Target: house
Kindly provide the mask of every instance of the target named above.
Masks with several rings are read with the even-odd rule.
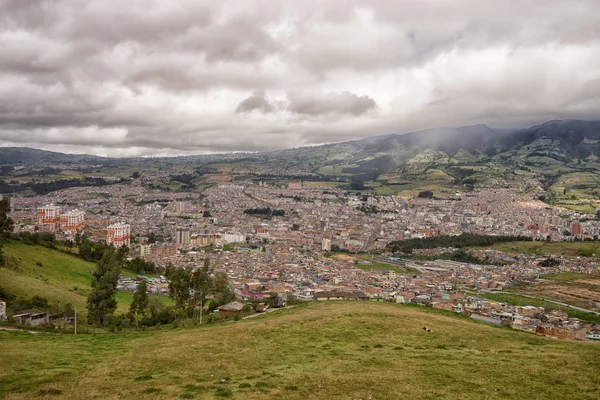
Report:
[[[586,337],[589,340],[600,340],[600,330],[592,330],[587,332]]]
[[[4,300],[0,300],[0,321],[5,320],[6,320],[6,303]]]
[[[275,308],[279,308],[284,307],[284,301],[282,297],[280,296],[278,296],[273,299],[273,307]]]
[[[243,310],[244,306],[244,304],[236,301],[229,303],[219,307],[219,316],[220,318],[224,318],[233,317],[238,314]]]
[[[13,320],[19,324],[36,326],[41,325],[45,325],[49,323],[49,314],[50,313],[34,309],[30,309],[28,310],[24,310],[17,314],[13,315]]]

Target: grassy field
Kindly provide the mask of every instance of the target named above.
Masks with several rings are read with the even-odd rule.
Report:
[[[50,304],[56,304],[59,297],[62,304],[70,303],[81,312],[85,309],[87,296],[91,289],[91,276],[89,271],[95,268],[95,264],[83,260],[74,256],[40,246],[30,246],[21,242],[13,241],[2,247],[6,257],[15,257],[18,262],[18,270],[0,268],[0,285],[6,292],[15,296],[28,298],[37,295],[47,298]],[[117,312],[126,312],[131,302],[133,293],[119,292],[117,298],[119,303]],[[156,296],[163,301],[170,305],[171,300],[164,296]],[[129,276],[136,275],[124,270],[124,275]]]
[[[383,262],[374,258],[373,259],[368,255],[361,254],[361,255],[345,253],[331,253],[325,256],[339,261],[353,261],[356,268],[369,271],[376,271],[391,270],[400,273],[420,274],[420,271],[410,268],[401,268],[395,265]]]
[[[514,242],[497,244],[491,247],[497,250],[509,252],[530,253],[542,255],[552,255],[558,257],[574,257],[594,254],[598,257],[600,257],[600,245],[596,246],[596,242],[539,242]],[[595,249],[596,253],[593,253]]]
[[[69,336],[0,331],[0,352],[5,368],[0,369],[0,396],[9,399],[27,399],[47,395],[73,399],[114,398],[150,398],[161,399],[184,398],[209,399],[226,397],[242,399],[476,399],[499,398],[530,399],[596,399],[600,386],[600,344],[553,340],[527,333],[489,326],[429,309],[368,302],[326,302],[312,303],[247,320],[192,329],[137,333]],[[433,333],[424,332],[422,326],[431,327]]]
[[[484,294],[478,294],[477,296],[482,297],[499,302],[508,303],[517,306],[529,306],[542,307],[546,310],[558,310],[565,311],[572,318],[578,318],[586,322],[595,323],[600,323],[600,317],[593,314],[587,313],[540,299],[536,299],[522,296],[516,293],[512,294],[504,293],[488,293]]]

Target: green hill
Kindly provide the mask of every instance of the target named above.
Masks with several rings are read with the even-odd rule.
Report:
[[[17,262],[16,269],[0,268],[0,287],[7,293],[18,297],[29,298],[35,295],[47,298],[50,304],[56,304],[59,298],[62,305],[70,303],[81,312],[85,312],[86,300],[91,288],[91,278],[90,271],[95,268],[95,264],[83,260],[73,255],[66,254],[60,251],[36,245],[28,245],[18,241],[12,241],[4,246],[3,250],[6,257],[14,257]],[[117,312],[126,312],[134,294],[127,292],[119,292],[117,298],[119,305]],[[158,296],[164,300],[170,300],[163,296]],[[132,275],[126,271],[124,275]]]
[[[487,325],[433,310],[385,303],[355,302],[326,302],[307,304],[246,320],[197,328],[135,333],[73,336],[0,331],[0,351],[4,368],[0,369],[0,397],[24,399],[47,395],[73,399],[104,398],[152,398],[161,399],[184,398],[209,399],[227,397],[242,399],[482,399],[495,398],[536,399],[596,399],[600,389],[600,348],[598,344],[561,341]],[[432,332],[423,332],[423,325],[431,328]]]

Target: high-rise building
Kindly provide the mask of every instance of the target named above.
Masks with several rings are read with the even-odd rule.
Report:
[[[175,202],[175,211],[179,213],[182,213],[186,211],[186,203],[183,201],[179,201]]]
[[[69,232],[73,232],[83,230],[85,222],[85,212],[81,210],[75,210],[62,214],[61,214],[59,218],[60,222],[60,228],[65,231]]]
[[[108,245],[113,244],[115,247],[119,248],[123,246],[130,246],[130,225],[122,223],[117,223],[107,226],[107,236],[106,241]]]
[[[581,223],[573,223],[571,229],[572,227],[572,235],[582,235],[583,233],[583,227]]]
[[[323,238],[322,241],[322,251],[331,251],[331,240],[327,238]]]
[[[179,245],[186,245],[190,243],[190,233],[189,228],[185,227],[178,227],[176,230],[175,239],[175,243]]]
[[[288,185],[288,189],[298,190],[302,189],[302,183],[300,182],[289,182]]]
[[[51,205],[45,205],[47,206],[37,207],[37,223],[40,229],[48,231],[55,231],[59,227],[60,223],[60,219],[61,209],[59,206]]]

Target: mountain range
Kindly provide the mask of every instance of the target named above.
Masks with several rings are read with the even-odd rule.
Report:
[[[483,124],[453,128],[440,128],[404,134],[391,134],[344,142],[270,152],[142,159],[106,158],[88,155],[72,155],[26,148],[0,148],[0,164],[9,165],[21,164],[82,163],[121,165],[160,162],[206,166],[228,163],[257,175],[305,176],[323,180],[374,182],[378,185],[410,187],[414,182],[470,186],[533,185],[538,189],[547,191],[549,196],[578,199],[599,198],[600,176],[600,120],[554,120],[523,129],[495,129]]]

